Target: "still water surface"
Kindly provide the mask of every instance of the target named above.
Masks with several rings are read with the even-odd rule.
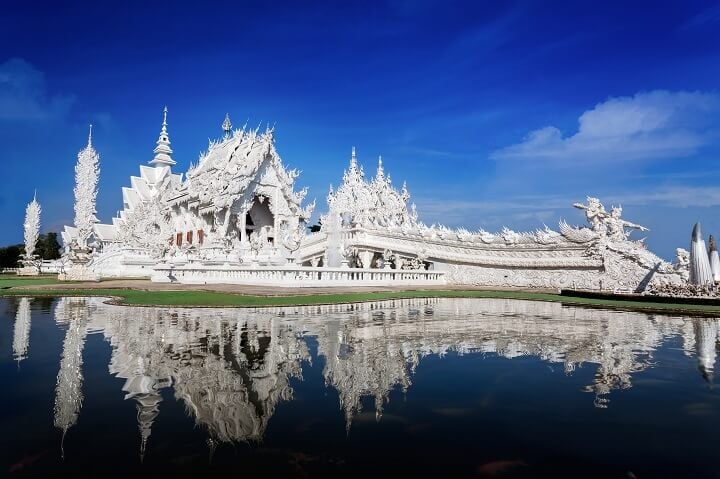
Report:
[[[569,307],[554,303],[488,299],[445,299],[392,301],[366,304],[257,310],[132,308],[108,305],[96,298],[28,299],[0,299],[0,409],[2,427],[0,476],[23,477],[233,476],[438,477],[720,477],[720,397],[712,382],[720,321],[714,319],[676,317]]]

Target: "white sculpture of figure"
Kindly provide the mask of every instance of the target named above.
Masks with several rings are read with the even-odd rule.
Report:
[[[391,269],[391,262],[393,258],[394,254],[393,253],[390,249],[385,249],[382,254],[383,268],[384,269]]]
[[[74,222],[77,229],[77,247],[85,250],[88,246],[88,242],[93,232],[93,225],[98,222],[96,215],[96,201],[99,176],[99,156],[92,144],[92,124],[90,129],[87,146],[78,153],[75,169],[74,206],[75,217]]]
[[[587,196],[588,205],[584,205],[577,203],[573,204],[574,207],[585,210],[586,218],[587,222],[591,225],[592,230],[602,234],[606,234],[604,220],[608,215],[599,199]]]
[[[354,248],[350,246],[350,245],[347,241],[343,241],[340,245],[339,252],[341,260],[341,268],[349,268],[350,262],[354,254]]]
[[[416,270],[423,269],[423,263],[421,259],[419,258],[411,258],[406,264],[408,269]]]
[[[709,257],[712,275],[715,282],[720,282],[720,258],[718,253],[716,241],[713,235],[710,235],[709,240]]]
[[[425,269],[425,263],[428,257],[428,253],[426,249],[426,248],[423,247],[417,254],[418,268],[416,269]]]
[[[691,284],[700,285],[704,286],[713,283],[713,277],[709,260],[704,240],[702,238],[701,228],[700,223],[696,223],[693,229],[690,254],[690,270],[689,279]]]
[[[257,231],[253,231],[250,236],[249,240],[250,248],[253,253],[253,257],[252,262],[253,266],[257,266],[258,262],[258,257],[260,253],[265,247],[267,243],[267,238],[266,231],[264,228]]]
[[[648,231],[648,228],[642,226],[622,219],[621,220],[622,210],[621,206],[616,207],[612,206],[610,215],[606,218],[607,230],[607,234],[611,239],[620,240],[626,240],[629,236],[630,233],[625,228],[637,229],[643,232]]]
[[[41,207],[34,194],[33,200],[27,205],[24,224],[24,236],[25,252],[23,262],[23,267],[17,274],[24,275],[39,275],[41,260],[34,254],[37,241],[39,236]]]
[[[295,252],[299,249],[305,236],[305,227],[300,223],[297,228],[291,229],[285,224],[281,229],[281,240],[284,247],[289,251],[290,255],[288,258],[288,263],[294,263],[295,258],[294,257]]]
[[[640,225],[622,219],[622,206],[615,207],[611,207],[611,212],[608,214],[603,205],[598,198],[591,197],[587,197],[588,204],[584,205],[580,203],[573,204],[574,207],[585,210],[586,218],[593,231],[601,236],[605,236],[614,241],[623,241],[628,239],[630,232],[626,231],[626,228],[637,229],[641,231],[648,231],[648,229]]]
[[[689,279],[689,275],[690,255],[689,251],[682,248],[676,248],[676,260],[673,266],[675,270],[681,274],[686,281]]]

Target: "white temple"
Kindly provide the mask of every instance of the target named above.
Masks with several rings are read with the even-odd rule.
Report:
[[[160,282],[258,284],[301,286],[462,284],[527,287],[643,290],[649,285],[683,283],[682,272],[645,249],[643,242],[629,239],[631,229],[646,229],[622,219],[619,206],[607,212],[598,199],[588,197],[588,205],[573,205],[584,210],[589,226],[573,227],[562,221],[557,232],[546,227],[530,232],[516,232],[507,228],[497,233],[425,225],[420,221],[406,186],[395,188],[380,159],[374,177],[367,178],[354,149],[340,186],[329,191],[326,212],[320,216],[321,231],[306,233],[315,204],[303,205],[307,189],[294,189],[299,171],[286,169],[274,145],[273,130],[233,129],[228,116],[222,124],[223,133],[185,174],[175,172],[166,112],[152,158],[123,190],[123,210],[107,225],[93,218],[93,234],[87,244],[92,250],[91,259],[82,264],[86,272],[73,278],[73,254],[83,242],[75,226],[66,226],[63,236],[69,265],[63,279],[128,277],[147,278]]]

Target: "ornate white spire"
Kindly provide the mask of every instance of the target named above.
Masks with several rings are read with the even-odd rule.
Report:
[[[382,157],[380,154],[378,157],[378,165],[376,174],[376,178],[380,179],[384,178],[384,170],[383,166]]]
[[[39,234],[40,224],[41,207],[36,199],[36,195],[34,195],[33,201],[27,205],[24,226],[25,258],[29,260],[32,259]]]
[[[231,135],[232,129],[232,124],[229,115],[227,112],[224,120],[222,124],[222,128],[224,132],[224,137],[227,138]]]
[[[96,215],[96,205],[97,189],[99,178],[99,156],[92,144],[92,125],[90,125],[90,130],[88,138],[88,145],[78,153],[77,162],[75,168],[74,209],[75,215],[74,222],[78,231],[77,240],[79,248],[86,248],[88,240],[92,234],[93,230],[93,225],[98,222]]]
[[[356,168],[357,166],[357,162],[356,151],[354,146],[352,146],[350,168]]]
[[[167,107],[165,107],[161,131],[157,141],[157,145],[154,150],[155,155],[152,161],[148,162],[153,166],[157,167],[162,166],[172,166],[177,163],[171,158],[172,150],[170,147],[170,142],[167,130]]]

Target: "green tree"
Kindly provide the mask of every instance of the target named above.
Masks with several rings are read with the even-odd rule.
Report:
[[[60,245],[57,238],[57,233],[53,232],[48,232],[48,233],[40,235],[36,244],[36,254],[44,260],[51,260],[60,258]]]
[[[20,267],[19,261],[21,256],[24,252],[24,247],[21,243],[20,245],[13,245],[5,247],[0,247],[0,268],[13,268]]]

